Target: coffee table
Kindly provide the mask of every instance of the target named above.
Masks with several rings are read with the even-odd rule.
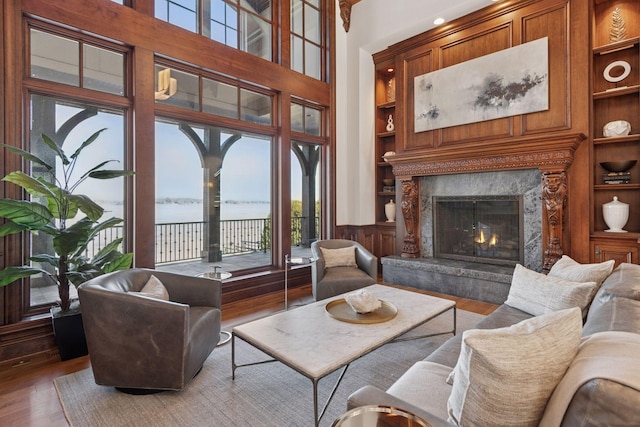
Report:
[[[232,378],[235,379],[236,368],[278,361],[288,366],[312,381],[313,385],[314,417],[315,426],[318,426],[350,363],[389,342],[430,337],[443,334],[456,333],[456,307],[454,301],[435,297],[383,285],[376,284],[365,288],[379,299],[394,305],[398,311],[395,317],[385,322],[372,324],[344,322],[329,316],[325,309],[326,304],[345,296],[341,295],[234,327],[232,331]],[[415,337],[399,338],[405,333],[450,310],[454,310],[452,330]],[[259,362],[237,365],[235,361],[235,338],[241,339],[273,358]],[[322,410],[318,406],[318,382],[324,377],[342,368],[343,369]]]

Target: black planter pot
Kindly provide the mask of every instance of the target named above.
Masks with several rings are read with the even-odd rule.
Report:
[[[61,360],[67,360],[87,355],[88,351],[82,320],[82,318],[78,301],[74,301],[71,306],[71,310],[63,314],[58,306],[51,308],[53,327],[56,344],[57,344]]]

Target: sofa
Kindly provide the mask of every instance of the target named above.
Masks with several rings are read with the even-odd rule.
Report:
[[[220,281],[156,270],[136,268],[108,273],[87,281],[80,286],[78,292],[81,305],[84,328],[95,382],[100,385],[114,387],[118,390],[133,394],[145,394],[165,390],[183,390],[201,369],[204,362],[220,340],[222,295]]]
[[[516,413],[509,423],[493,420],[460,422],[455,413],[454,389],[460,370],[460,362],[469,351],[465,342],[478,334],[487,334],[478,341],[491,348],[490,334],[517,328],[540,318],[559,314],[534,314],[521,309],[513,282],[508,299],[493,312],[481,320],[474,329],[452,337],[429,356],[413,365],[386,392],[369,385],[356,391],[348,398],[348,409],[366,405],[386,405],[412,412],[434,426],[469,425],[611,426],[640,426],[640,265],[623,263],[609,273],[604,270],[600,284],[596,279],[592,293],[584,293],[581,310],[572,309],[580,313],[577,348],[569,357],[566,367],[562,367],[558,378],[542,401],[540,412],[531,420],[521,422]],[[526,394],[530,385],[526,381],[536,378],[536,367],[532,366],[530,375],[519,383],[496,376],[488,369],[483,376],[499,381],[492,387],[478,388],[480,394],[492,395],[494,389],[504,389],[513,395]],[[526,293],[537,285],[537,281],[554,280],[539,273],[528,273],[519,276],[524,283],[518,287]],[[603,264],[578,264],[566,256],[556,264],[574,268],[573,272],[596,265],[602,271]],[[532,352],[539,352],[542,358],[555,350],[539,344]],[[557,295],[551,298],[544,298],[549,305],[557,304],[565,297]],[[482,373],[476,376],[463,379],[470,383],[482,377]],[[520,345],[513,341],[513,354],[517,354]],[[472,387],[467,383],[457,387]],[[525,304],[528,311],[536,311]],[[466,395],[472,401],[475,396]]]

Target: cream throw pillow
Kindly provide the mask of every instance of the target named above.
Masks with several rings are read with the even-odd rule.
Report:
[[[549,271],[548,275],[559,278],[576,282],[596,282],[597,286],[596,291],[600,287],[603,281],[610,275],[613,270],[615,262],[611,260],[600,263],[588,264],[581,264],[564,254],[561,259],[556,262]]]
[[[578,307],[583,310],[589,305],[598,286],[596,282],[578,283],[543,274],[527,269],[518,263],[515,268],[508,297],[505,304],[536,316],[567,308]]]
[[[352,246],[348,247],[335,249],[328,249],[320,247],[321,252],[325,262],[325,268],[338,267],[342,266],[347,267],[357,267],[355,255],[356,246]]]
[[[160,300],[169,301],[169,295],[167,290],[160,280],[156,276],[152,275],[151,276],[143,287],[139,292],[130,292],[128,293],[140,295]]]
[[[450,423],[467,426],[537,426],[543,414],[547,402],[556,386],[562,378],[576,354],[581,340],[582,318],[579,308],[572,308],[525,320],[510,327],[484,330],[480,329],[468,330],[463,333],[461,352],[454,370],[455,379],[447,405]]]

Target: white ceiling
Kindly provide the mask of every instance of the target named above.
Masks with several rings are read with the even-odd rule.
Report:
[[[351,16],[351,25],[356,31],[363,26],[367,28],[364,32],[371,35],[371,28],[380,28],[379,34],[384,34],[379,38],[369,37],[369,40],[364,42],[361,47],[371,53],[377,52],[385,49],[391,45],[436,27],[433,22],[436,18],[441,17],[447,22],[463,16],[492,4],[493,0],[397,0],[393,1],[385,0],[363,0],[353,6]]]

